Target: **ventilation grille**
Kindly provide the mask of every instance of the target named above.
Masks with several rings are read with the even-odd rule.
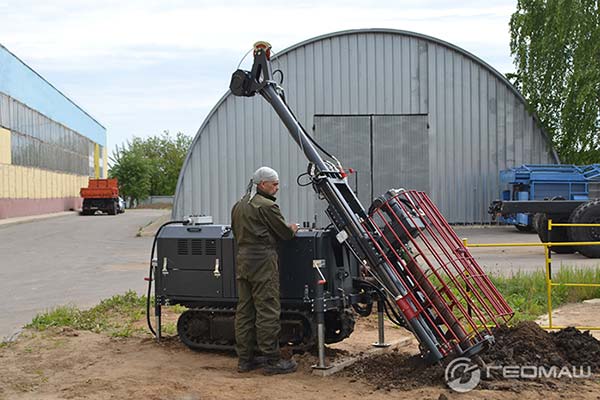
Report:
[[[206,240],[205,243],[205,251],[206,255],[216,255],[216,241],[214,240]]]
[[[202,255],[203,253],[203,241],[199,239],[192,239],[191,243],[192,251],[192,255]]]
[[[194,256],[205,255],[216,255],[217,251],[217,244],[215,240],[192,239],[189,241],[186,239],[177,239],[177,254],[180,256],[186,256],[190,255]],[[191,252],[190,249],[190,241],[191,243]]]
[[[184,239],[178,239],[177,242],[177,254],[180,255],[188,255],[188,241]]]

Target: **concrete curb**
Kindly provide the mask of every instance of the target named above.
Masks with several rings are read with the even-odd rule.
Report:
[[[154,237],[159,227],[166,222],[171,220],[171,212],[159,216],[151,221],[148,225],[141,227],[140,228],[136,236],[141,237]]]
[[[30,216],[18,217],[12,218],[0,219],[0,228],[20,224],[26,223],[55,218],[67,216],[72,215],[78,215],[80,211],[64,211],[66,212],[61,212],[46,214],[34,215]]]

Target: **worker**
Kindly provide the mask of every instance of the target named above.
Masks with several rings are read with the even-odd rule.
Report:
[[[232,208],[232,229],[237,246],[236,265],[237,271],[236,275],[238,295],[239,299],[236,312],[235,325],[236,349],[238,357],[238,372],[247,372],[263,367],[266,374],[281,374],[294,372],[297,366],[294,360],[281,358],[279,346],[280,322],[280,296],[277,245],[279,241],[293,239],[298,228],[298,224],[287,224],[276,202],[275,196],[279,188],[279,179],[276,171],[268,167],[261,167],[255,171],[249,184],[245,195]]]

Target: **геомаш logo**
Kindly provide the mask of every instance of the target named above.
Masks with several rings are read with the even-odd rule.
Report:
[[[576,378],[591,378],[592,372],[590,366],[562,366],[506,365],[507,366],[489,365],[480,366],[468,358],[462,356],[451,361],[445,369],[445,380],[448,386],[453,390],[460,393],[465,393],[475,389],[482,379],[489,379],[493,377],[504,379],[529,379],[552,378],[556,379],[565,378],[573,379]]]
[[[468,392],[474,389],[479,383],[481,379],[481,371],[479,367],[468,358],[464,357],[458,357],[449,363],[445,370],[445,380],[448,386],[453,390],[460,393]]]

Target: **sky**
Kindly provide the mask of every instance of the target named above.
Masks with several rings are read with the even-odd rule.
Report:
[[[514,72],[509,47],[509,18],[516,8],[516,0],[470,1],[466,0],[380,1],[297,0],[293,2],[256,0],[251,1],[118,0],[54,1],[0,0],[0,42],[99,122],[107,129],[109,156],[115,148],[135,136],[144,137],[160,134],[164,131],[181,132],[193,137],[210,111],[227,90],[231,74],[255,41],[265,40],[271,43],[275,52],[315,36],[348,29],[385,28],[411,31],[435,37],[467,50],[502,73]]]

